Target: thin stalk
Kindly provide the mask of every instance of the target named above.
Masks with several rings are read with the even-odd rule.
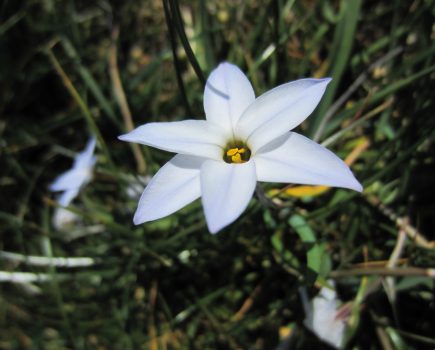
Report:
[[[33,266],[52,266],[68,268],[81,267],[86,267],[91,266],[95,264],[94,258],[84,257],[57,257],[35,256],[30,256],[9,252],[4,251],[0,251],[0,258],[6,260],[11,261],[17,263],[22,263]]]
[[[190,104],[188,100],[183,81],[182,76],[180,63],[179,58],[177,52],[177,44],[175,32],[173,26],[171,25],[172,21],[172,17],[169,6],[167,0],[163,0],[163,4],[164,8],[165,18],[168,30],[171,43],[171,47],[176,75],[178,86],[180,90],[181,96],[186,109],[187,115],[192,115]]]
[[[206,79],[196,58],[191,47],[184,29],[184,25],[180,10],[179,5],[177,0],[169,0],[169,4],[172,14],[172,18],[175,22],[175,26],[184,49],[189,60],[198,78],[205,88],[206,83]]]
[[[104,94],[101,89],[99,85],[89,70],[82,64],[81,59],[77,51],[71,42],[68,38],[62,36],[60,43],[68,57],[72,59],[77,70],[83,81],[89,89],[92,94],[96,100],[100,105],[105,114],[111,119],[114,124],[118,127],[120,126],[116,115],[109,101]]]
[[[435,246],[435,241],[430,242],[423,234],[418,231],[418,229],[411,225],[408,217],[401,217],[395,213],[392,209],[381,202],[378,198],[373,195],[366,196],[366,198],[369,203],[377,208],[400,228],[414,243],[423,248],[428,249],[433,249]]]
[[[52,277],[50,274],[42,273],[19,272],[18,272],[0,271],[0,282],[21,283],[45,282],[46,282],[52,279]]]
[[[115,26],[112,31],[111,36],[112,41],[110,47],[108,59],[109,63],[109,73],[111,78],[113,90],[122,115],[125,127],[128,132],[132,131],[134,127],[132,116],[127,100],[122,84],[119,72],[117,60],[117,42],[119,35],[119,27]],[[138,144],[134,143],[130,143],[130,146],[137,164],[137,170],[139,174],[144,174],[146,170],[146,165],[145,160]]]
[[[72,97],[81,109],[91,131],[96,137],[100,146],[104,153],[106,157],[108,162],[113,169],[114,166],[111,157],[106,144],[99,130],[89,109],[83,100],[71,81],[61,66],[59,62],[51,49],[47,48],[45,51],[48,57],[56,72],[60,77],[64,85]]]
[[[342,278],[358,276],[397,276],[401,277],[418,276],[424,276],[435,279],[435,268],[419,268],[415,267],[399,268],[390,268],[387,267],[383,268],[356,268],[352,269],[331,271],[329,275],[332,278]]]

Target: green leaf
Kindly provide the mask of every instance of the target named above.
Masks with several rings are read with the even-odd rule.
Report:
[[[328,256],[325,251],[325,245],[318,243],[314,232],[302,216],[296,214],[290,217],[289,224],[293,227],[300,238],[309,248],[307,252],[307,263],[308,267],[322,277],[326,276],[330,269],[331,263]]]

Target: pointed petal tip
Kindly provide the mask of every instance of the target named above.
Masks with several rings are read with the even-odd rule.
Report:
[[[363,187],[362,185],[357,179],[353,173],[349,166],[347,166],[349,175],[350,175],[349,178],[348,182],[347,187],[348,188],[357,192],[362,193],[363,191]]]
[[[117,138],[122,141],[128,141],[128,134],[121,134],[123,135],[119,135]]]
[[[349,189],[361,193],[363,192],[363,187],[359,181],[356,178],[353,173],[351,169],[346,165],[347,171],[344,172],[344,177],[334,186],[332,187],[339,187]]]
[[[139,217],[139,215],[135,214],[133,218],[133,224],[137,226],[138,225],[145,223],[147,221],[146,218],[142,217]]]
[[[217,223],[212,223],[207,221],[207,227],[210,233],[214,235],[215,234],[216,234],[224,228],[224,226],[220,225]]]
[[[137,208],[133,218],[133,224],[136,226],[144,224],[148,222],[155,221],[162,217],[159,217],[153,216],[151,212],[149,211],[140,211],[140,206],[137,207],[139,208]]]
[[[97,141],[97,140],[96,136],[92,134],[89,138],[88,145],[93,146],[91,147],[95,147],[95,145]]]
[[[134,133],[136,129],[133,130],[129,132],[118,136],[118,140],[126,142],[129,142],[140,143],[140,141],[138,139],[136,134]]]
[[[318,81],[323,84],[327,85],[334,79],[331,77],[326,77],[324,78],[319,78]]]
[[[224,70],[230,73],[238,72],[242,72],[244,74],[238,66],[232,63],[227,61],[224,61],[220,63],[219,64],[214,70],[218,71],[219,70]]]
[[[252,160],[243,164],[233,165],[227,164],[221,161],[208,160],[202,165],[200,174],[201,186],[201,195],[203,207],[208,228],[212,234],[217,232],[231,224],[238,219],[248,206],[255,190],[256,180],[255,164]],[[217,177],[220,181],[215,181]]]
[[[344,187],[355,191],[361,193],[363,192],[363,187],[359,181],[354,177],[352,173],[351,174],[351,179],[349,179],[348,183]],[[349,172],[351,172],[350,170],[349,168]]]
[[[235,65],[227,61],[224,61],[220,63],[218,67],[234,66],[235,66]]]
[[[364,189],[362,185],[356,180],[355,179],[356,183],[353,189],[356,191],[360,193],[362,193]]]
[[[58,182],[54,182],[48,186],[48,189],[52,192],[58,192],[65,191],[68,190],[63,187],[61,185],[60,187]]]

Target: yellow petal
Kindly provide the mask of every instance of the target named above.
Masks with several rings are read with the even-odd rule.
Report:
[[[320,195],[324,193],[329,190],[330,187],[326,186],[298,186],[287,189],[284,193],[287,194],[285,195],[296,197],[315,196]]]

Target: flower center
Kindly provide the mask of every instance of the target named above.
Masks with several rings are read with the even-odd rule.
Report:
[[[251,154],[251,150],[250,152],[249,148],[244,145],[231,145],[227,147],[225,152],[223,158],[226,163],[230,163],[240,164],[249,161]]]

